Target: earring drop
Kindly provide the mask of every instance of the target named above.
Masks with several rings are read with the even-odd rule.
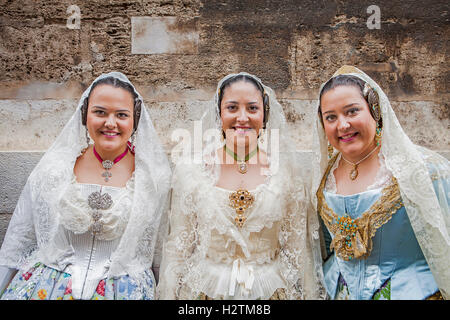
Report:
[[[374,139],[376,143],[376,144],[378,147],[381,143],[382,133],[382,129],[380,128],[378,122],[377,124],[376,131]]]
[[[333,146],[329,143],[328,144],[327,150],[328,154],[328,159],[331,159],[333,155],[334,151],[334,150]]]
[[[129,149],[134,155],[135,152],[135,141],[136,135],[135,137],[135,133],[134,131],[130,138],[130,141],[127,142]]]
[[[88,131],[86,128],[86,140],[87,146],[88,148],[90,144],[90,140]]]
[[[86,129],[85,133],[86,141],[86,147],[81,150],[82,153],[84,153],[88,148],[90,144],[90,140],[89,135],[87,128]]]

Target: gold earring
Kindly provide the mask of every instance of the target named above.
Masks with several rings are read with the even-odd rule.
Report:
[[[382,134],[382,130],[379,125],[379,123],[377,123],[376,131],[374,139],[375,141],[377,146],[379,146],[381,144]]]
[[[329,143],[328,144],[327,150],[328,152],[328,159],[331,159],[333,155],[334,151],[334,150],[333,146]]]

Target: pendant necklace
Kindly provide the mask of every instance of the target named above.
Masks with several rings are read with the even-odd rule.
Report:
[[[250,153],[246,155],[244,159],[239,159],[236,153],[235,153],[231,150],[225,145],[224,144],[224,148],[227,153],[234,158],[234,159],[238,164],[238,170],[241,174],[245,174],[248,170],[248,166],[246,162],[255,155],[256,155],[259,149],[258,146],[251,152]]]
[[[241,229],[246,220],[245,211],[253,205],[255,199],[253,195],[248,191],[244,189],[240,188],[235,192],[231,193],[229,196],[229,205],[234,209],[236,213],[235,219],[235,224]]]
[[[344,158],[342,154],[342,159],[353,166],[353,169],[350,171],[349,176],[351,180],[355,180],[356,179],[358,175],[358,171],[357,168],[359,164],[370,156],[378,147],[377,145],[371,152],[362,159],[355,163],[353,163]]]
[[[112,175],[108,170],[110,170],[114,164],[118,162],[127,154],[128,150],[128,145],[125,150],[125,151],[114,159],[113,161],[109,160],[103,160],[99,154],[97,152],[94,145],[93,150],[93,152],[95,156],[99,161],[102,165],[102,167],[106,170],[102,174],[103,177],[105,182],[108,182]]]
[[[107,193],[102,193],[102,186],[99,191],[93,192],[88,196],[88,203],[91,209],[93,210],[92,215],[93,223],[91,232],[94,236],[102,232],[103,228],[103,223],[101,220],[103,215],[101,210],[107,210],[112,206],[113,202],[111,196]],[[113,176],[109,171],[115,163],[119,162],[128,152],[128,147],[127,145],[126,150],[112,161],[110,160],[103,160],[96,150],[94,145],[93,152],[95,156],[99,161],[102,165],[105,170],[102,174],[106,183]]]

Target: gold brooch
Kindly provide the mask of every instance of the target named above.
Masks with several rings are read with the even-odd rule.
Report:
[[[229,195],[230,205],[236,212],[235,222],[237,226],[241,228],[246,221],[245,212],[249,207],[251,207],[254,201],[254,196],[248,191],[244,189],[238,189],[238,190]]]

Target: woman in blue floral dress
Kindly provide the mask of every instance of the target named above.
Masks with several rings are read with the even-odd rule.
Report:
[[[1,299],[37,299],[41,300],[84,299],[153,299],[156,285],[154,273],[159,269],[161,245],[158,236],[159,230],[164,230],[163,215],[170,183],[170,167],[142,99],[125,75],[116,72],[99,76],[83,94],[75,113],[30,175],[22,192],[8,228],[0,253],[0,287]]]

